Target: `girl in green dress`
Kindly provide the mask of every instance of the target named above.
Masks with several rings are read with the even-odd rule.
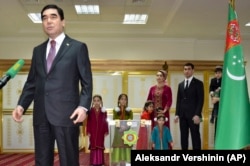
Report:
[[[124,131],[129,130],[129,127],[126,120],[132,120],[133,118],[133,114],[132,110],[128,107],[128,98],[127,94],[120,94],[118,98],[118,103],[117,107],[114,108],[113,113],[113,120],[119,120],[119,125],[118,125],[115,127],[113,143],[112,144],[112,152],[111,157],[112,165],[118,165],[122,166],[126,164],[131,162],[130,155],[132,146],[130,146],[126,144],[124,144],[124,140],[122,138]]]

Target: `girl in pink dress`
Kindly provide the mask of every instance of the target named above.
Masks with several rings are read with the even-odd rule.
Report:
[[[104,165],[104,151],[105,149],[104,144],[105,136],[108,135],[109,131],[108,130],[107,113],[104,107],[101,106],[103,106],[102,97],[99,95],[93,95],[92,106],[89,112],[88,110],[87,129],[87,133],[89,137],[89,142],[90,142],[89,146],[90,154],[90,164],[94,166],[100,165]]]

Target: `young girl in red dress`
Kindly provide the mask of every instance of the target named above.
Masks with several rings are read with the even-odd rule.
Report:
[[[149,100],[145,102],[142,114],[141,115],[141,119],[138,137],[139,137],[137,141],[136,149],[138,150],[142,150],[151,149],[149,142],[149,138],[151,134],[149,133],[151,128],[151,126],[149,130],[146,125],[147,124],[142,124],[146,121],[143,120],[151,120],[151,114],[154,110],[154,102],[150,100]]]
[[[104,107],[103,106],[102,97],[99,95],[94,95],[92,101],[92,106],[89,112],[88,111],[87,128],[87,133],[89,137],[89,142],[90,142],[89,146],[90,154],[90,164],[94,166],[103,165],[104,165],[104,151],[105,149],[104,144],[105,136],[108,135],[109,131],[108,130],[107,113]]]

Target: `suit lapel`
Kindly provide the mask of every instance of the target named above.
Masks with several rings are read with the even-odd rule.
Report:
[[[41,60],[43,64],[43,68],[45,73],[47,73],[47,65],[46,56],[46,52],[48,40],[44,42],[41,48],[42,52],[41,50],[41,56],[42,60]]]
[[[185,80],[180,84],[182,85],[180,85],[183,91],[184,91],[185,81]]]
[[[192,88],[195,83],[196,82],[196,78],[194,76],[193,78],[189,85],[189,89],[191,86]]]

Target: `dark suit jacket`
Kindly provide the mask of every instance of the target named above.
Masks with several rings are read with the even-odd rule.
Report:
[[[202,117],[202,112],[204,100],[204,87],[203,82],[193,77],[192,81],[191,81],[187,90],[184,90],[184,81],[180,82],[178,86],[177,96],[176,109],[176,115],[178,115],[180,117],[189,118],[193,118],[194,115],[198,115],[198,116]]]
[[[217,78],[212,78],[210,84],[209,88],[209,92],[214,91],[219,87],[221,87],[221,82],[222,78],[218,79],[218,80],[217,82]]]
[[[51,124],[58,126],[64,126],[66,127],[74,125],[70,117],[74,110],[79,106],[89,109],[90,107],[92,96],[92,77],[91,66],[89,58],[88,51],[86,44],[72,39],[66,35],[66,36],[53,62],[50,72],[47,75],[46,68],[46,49],[48,40],[34,48],[31,66],[23,91],[18,102],[19,105],[23,106],[24,110],[26,110],[34,99],[33,120],[34,125],[41,124],[47,118]]]
[[[215,92],[215,90],[219,87],[221,87],[221,84],[222,78],[218,79],[218,80],[217,82],[217,78],[212,78],[210,82],[209,91],[210,93],[211,91]],[[214,104],[214,109],[218,110],[219,104],[219,102],[218,102]]]

